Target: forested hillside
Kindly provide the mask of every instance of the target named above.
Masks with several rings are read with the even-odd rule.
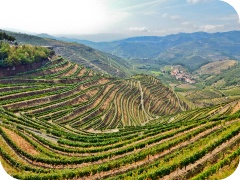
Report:
[[[4,32],[0,32],[0,42],[2,40],[6,40],[12,42],[16,40],[13,36],[10,36],[8,35]]]

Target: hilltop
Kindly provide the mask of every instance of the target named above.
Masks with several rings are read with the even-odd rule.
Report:
[[[15,113],[19,113],[34,118],[49,120],[74,127],[85,129],[111,129],[129,126],[140,126],[159,116],[170,114],[174,114],[183,110],[188,109],[188,107],[184,102],[180,101],[176,95],[168,88],[162,85],[160,81],[153,77],[141,75],[126,79],[117,79],[100,74],[85,68],[60,57],[56,57],[48,61],[45,61],[42,66],[32,70],[18,73],[10,77],[5,76],[0,82],[7,85],[13,83],[20,87],[27,83],[29,88],[29,92],[23,94],[26,98],[22,99],[21,95],[13,95],[0,98],[1,100],[1,106],[5,109]],[[39,90],[37,90],[45,85],[47,87]],[[29,94],[36,94],[33,96],[25,96]],[[9,71],[14,71],[10,69]],[[30,88],[32,86],[35,88]]]
[[[59,55],[60,55],[72,61],[99,72],[109,74],[113,76],[123,77],[127,77],[132,73],[128,69],[130,65],[130,64],[123,59],[107,53],[97,50],[94,49],[81,44],[75,43],[68,43],[63,41],[59,41],[54,39],[42,38],[37,36],[25,34],[6,31],[3,31],[6,33],[11,36],[14,36],[19,44],[29,44],[39,46],[51,46],[58,56]]]

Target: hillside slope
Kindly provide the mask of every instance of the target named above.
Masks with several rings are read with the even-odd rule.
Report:
[[[240,152],[240,100],[206,108],[184,111],[188,109],[187,105],[170,89],[165,86],[157,79],[151,76],[139,75],[126,79],[113,78],[78,65],[60,57],[54,57],[46,61],[42,61],[42,65],[28,71],[22,71],[10,76],[3,75],[0,80],[0,160],[7,172],[13,177],[23,180],[33,180],[108,179],[179,179],[183,180],[192,178],[196,180],[207,179],[222,179],[231,174],[237,168]],[[224,176],[220,173],[224,171]]]
[[[226,70],[221,71],[221,74],[218,74],[214,76],[209,76],[204,77],[206,78],[205,82],[208,86],[210,85],[218,87],[224,86],[222,87],[235,86],[239,86],[240,84],[240,65],[237,65],[233,67]]]
[[[114,56],[110,54],[99,51],[81,44],[75,43],[69,43],[52,39],[43,38],[31,35],[24,34],[5,31],[3,31],[10,35],[15,37],[17,41],[21,44],[29,44],[41,46],[52,46],[55,51],[57,55],[60,55],[70,60],[93,70],[96,71],[112,75],[113,76],[124,77],[128,77],[131,73],[128,69],[130,65],[124,59]]]
[[[23,180],[37,179],[46,180],[93,179],[170,179],[175,178],[184,180],[192,178],[196,180],[216,178],[221,179],[231,174],[238,166],[240,151],[240,101],[225,104],[217,106],[188,111],[173,115],[156,118],[145,123],[141,117],[147,117],[156,97],[152,99],[149,96],[150,109],[142,110],[141,95],[144,90],[143,97],[147,97],[145,89],[152,90],[150,95],[157,95],[162,100],[166,99],[164,94],[157,94],[160,88],[157,80],[151,77],[138,77],[124,81],[96,76],[91,76],[92,72],[76,73],[68,68],[63,68],[64,59],[57,59],[52,62],[55,68],[47,69],[43,67],[41,71],[24,73],[25,78],[16,77],[0,80],[1,101],[0,114],[0,160],[7,172],[15,178]],[[172,98],[174,102],[165,107],[166,111],[174,110],[178,102]],[[116,127],[121,128],[107,131],[94,130],[93,128],[110,128]],[[120,122],[119,113],[129,118]],[[110,102],[105,101],[104,95],[114,99]],[[155,90],[148,82],[155,83]],[[62,75],[68,75],[68,78],[61,78]],[[128,125],[139,125],[135,127],[128,127]],[[77,114],[77,119],[73,117],[74,113]],[[138,106],[138,112],[136,109],[135,102]],[[142,122],[146,126],[139,126]],[[63,64],[61,66],[57,65],[58,62]],[[69,61],[67,66],[71,67]],[[107,117],[111,118],[110,122]]]
[[[240,46],[240,31],[233,31],[232,32],[216,33],[211,34],[202,32],[192,33],[183,33],[161,37],[150,36],[130,38],[118,41],[108,42],[103,42],[97,43],[86,41],[79,41],[79,42],[90,46],[103,51],[107,52],[112,53],[120,57],[127,58],[129,59],[129,61],[153,65],[154,66],[158,65],[169,64],[174,65],[179,64],[183,65],[192,71],[196,70],[203,65],[213,61],[225,59],[229,59],[240,60],[240,56],[239,52]]]
[[[75,128],[86,129],[107,129],[118,128],[128,126],[137,126],[142,125],[159,116],[163,115],[172,114],[185,110],[188,107],[182,102],[178,98],[170,89],[162,85],[160,81],[150,76],[136,76],[129,79],[123,79],[109,78],[95,72],[84,67],[68,61],[62,58],[58,58],[47,62],[40,67],[26,72],[19,73],[11,77],[3,77],[0,83],[4,84],[2,89],[4,92],[0,99],[0,105],[6,110],[16,113],[22,113],[26,116],[43,120],[50,120],[59,124],[68,125]],[[12,84],[17,87],[12,95]]]

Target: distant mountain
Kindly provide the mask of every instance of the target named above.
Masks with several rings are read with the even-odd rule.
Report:
[[[104,41],[104,42],[108,41],[112,41],[124,39],[128,38],[130,36],[122,35],[124,34],[108,33],[101,33],[99,34],[85,34],[79,35],[65,34],[60,36],[61,37],[65,37],[71,39],[86,40],[96,42],[100,42]],[[60,37],[58,36],[60,35],[56,35],[56,37]]]
[[[85,40],[80,40],[76,38],[61,37],[55,37],[55,39],[67,42],[72,42],[81,44],[89,44],[93,45],[96,43],[91,41]],[[86,45],[88,46],[90,45]]]
[[[55,51],[57,55],[60,55],[72,61],[99,72],[106,73],[114,76],[123,77],[127,77],[131,74],[129,70],[130,64],[123,59],[118,57],[86,46],[78,43],[72,43],[56,40],[52,36],[45,34],[41,34],[37,36],[19,33],[10,32],[8,31],[3,31],[8,34],[13,36],[17,39],[18,43],[45,46],[52,46]],[[43,36],[43,38],[38,36]]]
[[[231,59],[240,60],[240,31],[230,31],[232,32],[216,33],[211,34],[203,32],[189,33],[182,33],[174,35],[170,35],[163,37],[149,36],[129,38],[118,41],[108,42],[103,42],[97,43],[86,41],[82,41],[81,43],[106,52],[119,56],[123,58],[128,58],[130,62],[135,58],[135,62],[142,63],[144,62],[152,65],[173,64],[171,65],[180,64],[193,71],[197,69],[203,65],[213,61],[225,59]]]
[[[79,37],[74,38],[64,37],[55,37],[44,33],[37,36],[29,36],[26,38],[24,34],[18,34],[20,41],[24,43],[31,43],[37,45],[49,45],[54,46],[56,53],[72,60],[99,71],[106,72],[113,75],[122,76],[124,75],[119,72],[124,72],[128,75],[131,64],[137,65],[135,69],[139,67],[148,67],[157,69],[161,66],[166,65],[181,65],[191,71],[197,70],[202,66],[211,62],[229,59],[240,60],[240,31],[230,31],[232,32],[214,33],[199,32],[193,33],[183,33],[161,37],[153,36],[134,37],[116,41],[108,42],[94,42],[86,40],[80,40]],[[85,49],[84,53],[80,51]],[[102,52],[102,51],[107,52],[107,54]],[[91,46],[87,47],[83,45]],[[96,49],[101,51],[94,50]]]
[[[57,38],[46,33],[43,33],[35,35],[42,38],[56,39],[57,39]]]

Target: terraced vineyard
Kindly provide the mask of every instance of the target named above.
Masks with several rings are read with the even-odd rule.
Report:
[[[236,168],[240,153],[239,145],[240,139],[240,101],[238,100],[213,107],[191,110],[168,88],[162,85],[160,81],[154,77],[143,75],[134,76],[128,79],[119,79],[106,76],[72,63],[59,57],[48,62],[38,69],[26,72],[19,73],[14,76],[0,79],[0,159],[7,172],[16,178],[28,180],[41,179],[181,179],[210,179],[218,176],[219,169]]]
[[[0,105],[6,110],[11,112],[20,117],[37,119],[43,121],[53,122],[63,126],[69,126],[76,129],[87,130],[92,129],[110,129],[121,128],[127,126],[140,126],[161,115],[172,114],[182,111],[188,108],[184,103],[179,101],[177,96],[168,88],[162,85],[159,80],[148,76],[136,76],[130,79],[121,79],[105,77],[103,74],[97,74],[91,70],[81,67],[66,60],[60,57],[47,63],[42,68],[17,74],[16,76],[0,80],[2,86],[1,90]]]

